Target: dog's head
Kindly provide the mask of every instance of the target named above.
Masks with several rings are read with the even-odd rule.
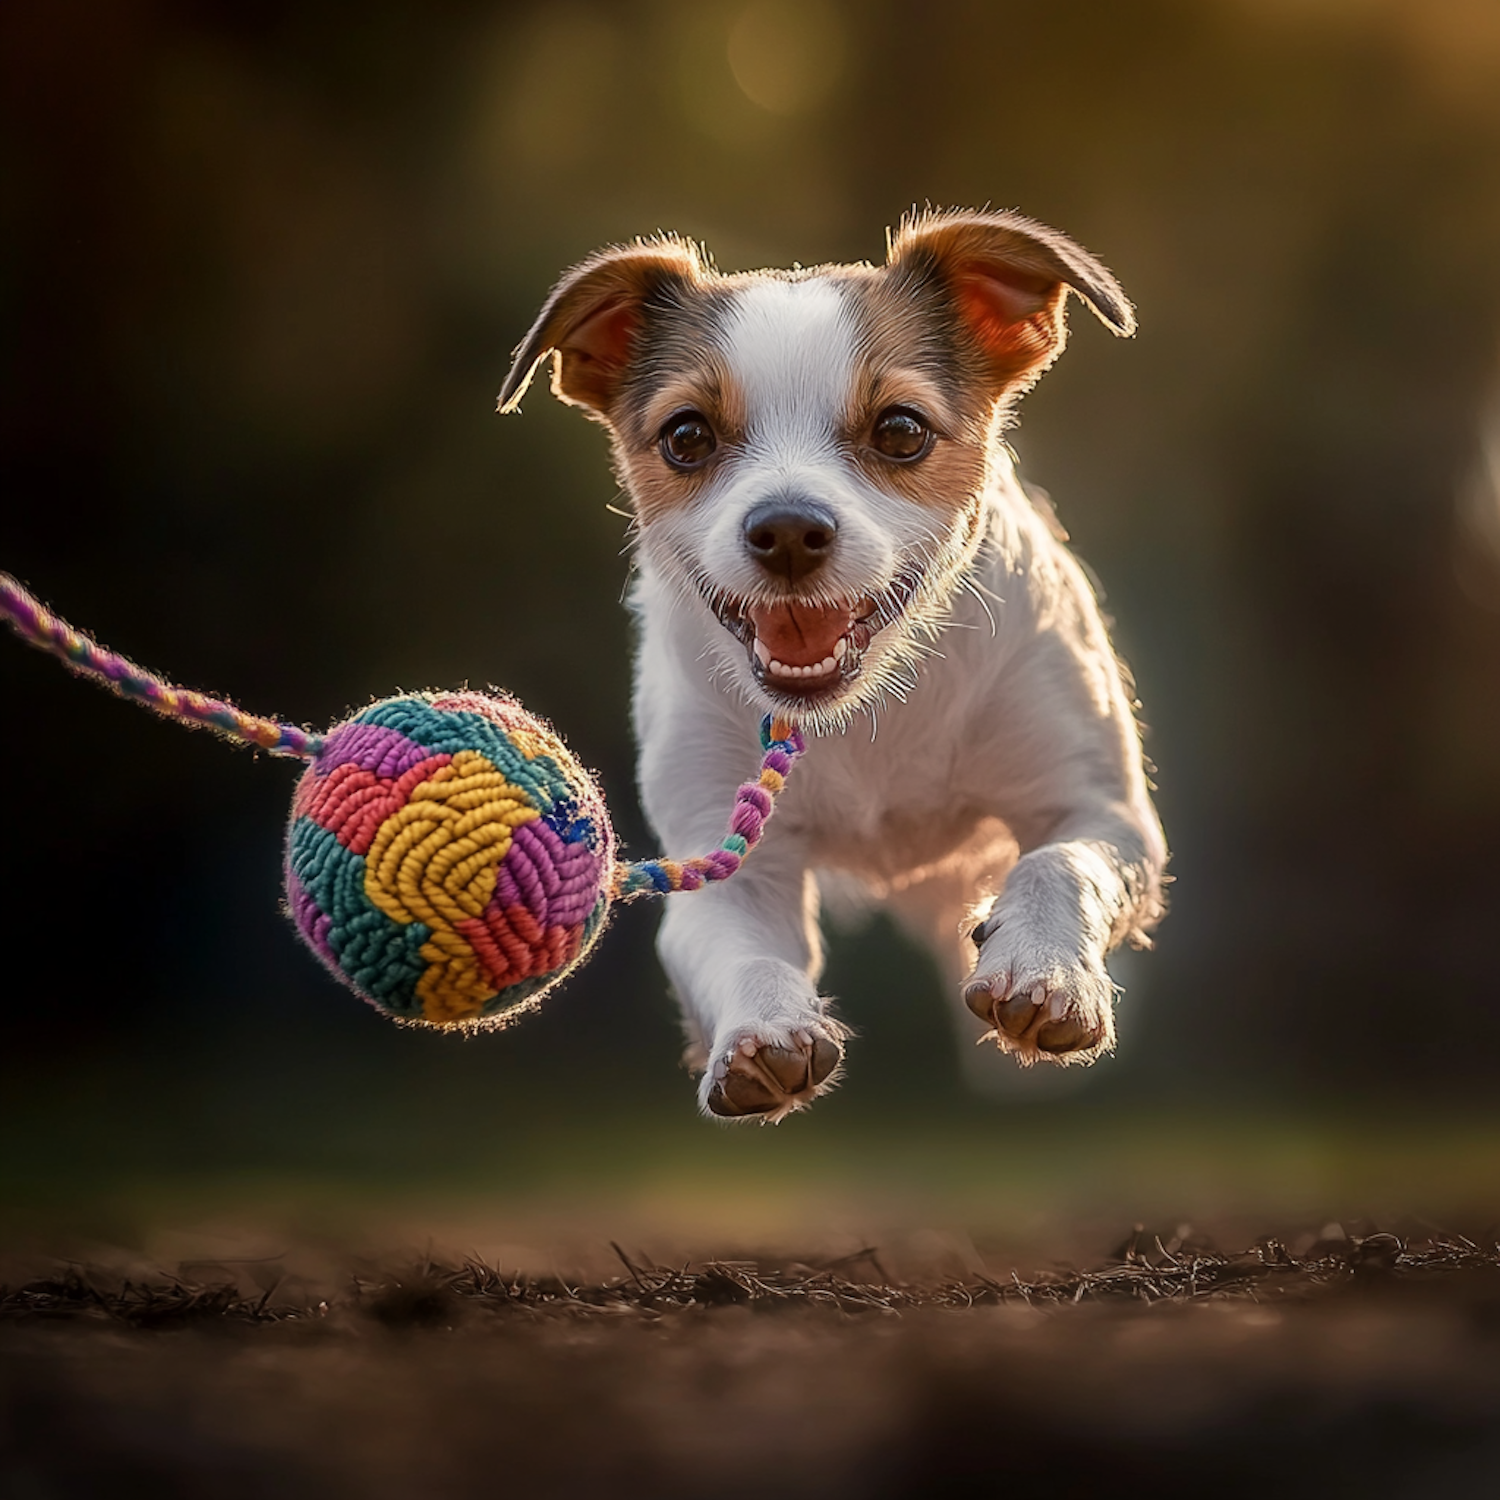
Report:
[[[1013,213],[930,212],[906,220],[891,239],[887,262],[722,276],[691,243],[669,236],[601,251],[562,278],[519,349],[499,399],[502,411],[517,407],[539,362],[553,354],[553,392],[606,424],[652,570],[677,586],[687,607],[708,611],[723,625],[721,661],[754,700],[817,725],[836,723],[883,690],[901,691],[919,654],[918,637],[936,627],[981,539],[982,496],[1009,408],[1060,353],[1066,338],[1065,299],[1072,288],[1115,333],[1133,332],[1132,308],[1110,272],[1064,235]]]

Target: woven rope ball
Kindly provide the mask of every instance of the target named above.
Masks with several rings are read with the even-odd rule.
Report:
[[[163,715],[308,764],[295,792],[286,843],[286,905],[299,933],[330,972],[372,1005],[400,1022],[463,1029],[499,1026],[531,1008],[586,957],[616,901],[691,890],[732,877],[758,840],[805,741],[792,724],[764,719],[759,774],[739,787],[720,846],[694,858],[618,862],[607,807],[597,786],[552,728],[504,693],[410,693],[376,702],[320,735],[178,686],[107,650],[50,612],[16,580],[0,572],[0,614],[25,641],[58,656],[73,670]]]
[[[614,840],[604,802],[596,786],[555,733],[513,701],[476,693],[408,695],[376,703],[329,732],[296,789],[287,840],[287,904],[300,933],[329,969],[369,1002],[396,1019],[441,1025],[495,1023],[530,1005],[583,959],[602,927],[609,903]]]

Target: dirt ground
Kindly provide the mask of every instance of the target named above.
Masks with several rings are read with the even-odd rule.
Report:
[[[874,1248],[818,1264],[776,1256],[662,1266],[616,1246],[585,1277],[428,1260],[396,1269],[359,1260],[332,1267],[324,1285],[286,1274],[282,1261],[183,1264],[171,1277],[74,1262],[34,1264],[0,1293],[0,1487],[4,1500],[82,1500],[97,1497],[424,1500],[600,1494],[759,1500],[764,1497],[1369,1495],[1411,1497],[1500,1492],[1500,1248],[1491,1237],[1346,1232],[1332,1225],[1320,1239],[1262,1240],[1230,1254],[1195,1236],[1136,1230],[1093,1268],[918,1277],[893,1270]]]

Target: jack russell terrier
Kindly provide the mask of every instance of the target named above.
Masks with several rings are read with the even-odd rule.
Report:
[[[600,251],[561,278],[516,354],[498,404],[514,411],[540,362],[551,353],[553,392],[607,427],[620,480],[633,501],[637,575],[631,598],[639,629],[634,703],[643,805],[666,850],[677,855],[714,845],[737,785],[759,757],[758,721],[770,709],[816,735],[760,846],[734,881],[668,900],[658,950],[683,1012],[690,1066],[701,1070],[700,1107],[715,1116],[781,1119],[835,1083],[848,1033],[820,994],[819,873],[855,879],[936,949],[961,1015],[1022,1062],[1087,1063],[1114,1046],[1113,992],[1104,957],[1125,939],[1142,947],[1161,912],[1166,843],[1150,799],[1130,690],[1090,585],[1044,505],[1021,484],[1004,438],[1019,399],[1063,350],[1070,289],[1117,335],[1134,332],[1133,309],[1110,272],[1065,235],[1012,212],[926,212],[907,218],[890,240],[886,262],[721,275],[695,244],[670,235]]]

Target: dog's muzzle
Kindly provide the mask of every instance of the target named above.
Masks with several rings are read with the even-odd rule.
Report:
[[[722,625],[744,645],[755,681],[774,699],[801,705],[832,701],[860,677],[868,648],[879,631],[899,618],[918,587],[916,575],[903,576],[876,596],[831,602],[786,596],[749,600],[719,592],[707,598]]]

